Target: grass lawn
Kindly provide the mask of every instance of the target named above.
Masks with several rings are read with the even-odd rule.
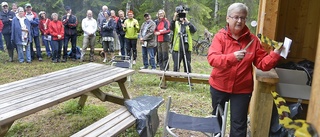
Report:
[[[71,135],[101,118],[118,109],[120,106],[112,103],[104,102],[90,96],[83,111],[80,111],[76,109],[78,98],[68,101],[15,121],[9,132],[6,136],[37,136],[60,137],[70,136]],[[191,93],[187,83],[173,82],[169,81],[167,89],[159,89],[160,78],[154,75],[140,74],[137,72],[131,77],[132,81],[126,83],[128,90],[132,97],[137,97],[143,95],[161,96],[166,100],[168,96],[172,96],[172,105],[171,109],[176,112],[194,116],[200,116],[202,117],[210,115],[211,111],[211,102],[209,89],[209,85],[201,84],[194,84]],[[75,66],[89,62],[81,62],[68,60],[66,63],[52,63],[51,60],[45,57],[45,53],[43,53],[44,61],[40,62],[36,60],[31,63],[24,63],[22,64],[18,63],[16,55],[15,56],[15,62],[7,62],[8,57],[7,53],[0,52],[0,84],[7,83],[35,76]],[[205,56],[198,56],[194,54],[192,57],[192,72],[195,73],[210,74],[212,68],[208,64]],[[162,136],[163,123],[165,112],[165,103],[159,107],[159,116],[161,122],[156,136]],[[112,94],[121,94],[120,90],[116,82],[102,88],[107,92],[112,92]],[[138,47],[138,52],[137,64],[133,66],[133,70],[138,70],[142,65],[142,60],[141,47]],[[130,128],[120,136],[132,137],[138,136],[134,128]],[[202,136],[202,134],[190,131],[179,131],[180,136]],[[97,63],[102,63],[102,59],[96,52],[95,61]],[[173,66],[171,57],[170,60],[170,66]]]

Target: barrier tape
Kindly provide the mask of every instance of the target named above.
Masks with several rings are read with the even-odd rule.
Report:
[[[274,40],[272,40],[269,38],[261,34],[256,35],[258,36],[258,37],[261,41],[262,42],[267,44],[277,49],[281,48],[281,47],[283,44],[283,42],[278,42]]]
[[[317,131],[315,129],[311,124],[306,122],[305,120],[297,119],[298,120],[293,120],[289,117],[290,115],[290,110],[286,103],[286,101],[276,92],[275,91],[271,91],[272,97],[273,95],[274,102],[277,108],[277,110],[279,117],[279,124],[280,124],[289,131],[292,131],[296,137],[318,137]]]

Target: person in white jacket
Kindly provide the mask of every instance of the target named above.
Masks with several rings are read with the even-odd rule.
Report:
[[[84,32],[83,45],[81,55],[80,62],[82,62],[84,58],[85,53],[88,46],[90,46],[90,60],[88,61],[93,62],[94,60],[94,52],[95,42],[96,34],[95,34],[97,30],[97,23],[95,19],[93,17],[92,11],[90,10],[87,11],[87,16],[82,21],[82,29]]]

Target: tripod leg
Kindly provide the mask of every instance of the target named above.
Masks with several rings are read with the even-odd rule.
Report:
[[[192,91],[190,77],[189,71],[188,64],[187,60],[186,55],[185,47],[183,46],[185,46],[183,42],[183,38],[181,34],[180,36],[182,49],[183,50],[184,60],[185,64],[183,65],[186,67],[188,78],[188,82],[190,91]]]

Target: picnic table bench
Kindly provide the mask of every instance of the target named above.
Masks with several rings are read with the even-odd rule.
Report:
[[[8,131],[12,124],[16,120],[37,112],[73,98],[80,97],[79,103],[81,109],[84,105],[89,94],[92,95],[103,101],[109,101],[117,104],[124,105],[124,101],[131,98],[126,88],[125,84],[127,76],[134,74],[134,70],[122,68],[95,63],[89,63],[85,64],[50,73],[6,84],[0,85],[0,137],[4,136]],[[112,95],[104,92],[99,88],[113,82],[117,82],[121,90],[123,97]]]
[[[161,80],[162,80],[160,87],[164,89],[167,88],[167,84],[166,81],[175,81],[184,82],[188,82],[188,76],[190,76],[190,82],[192,83],[196,83],[209,84],[208,79],[209,81],[210,75],[208,74],[204,74],[190,73],[188,74],[184,72],[164,71],[166,72],[159,70],[142,69],[138,71],[140,72],[138,73],[151,74],[155,74],[161,77],[164,76]]]

